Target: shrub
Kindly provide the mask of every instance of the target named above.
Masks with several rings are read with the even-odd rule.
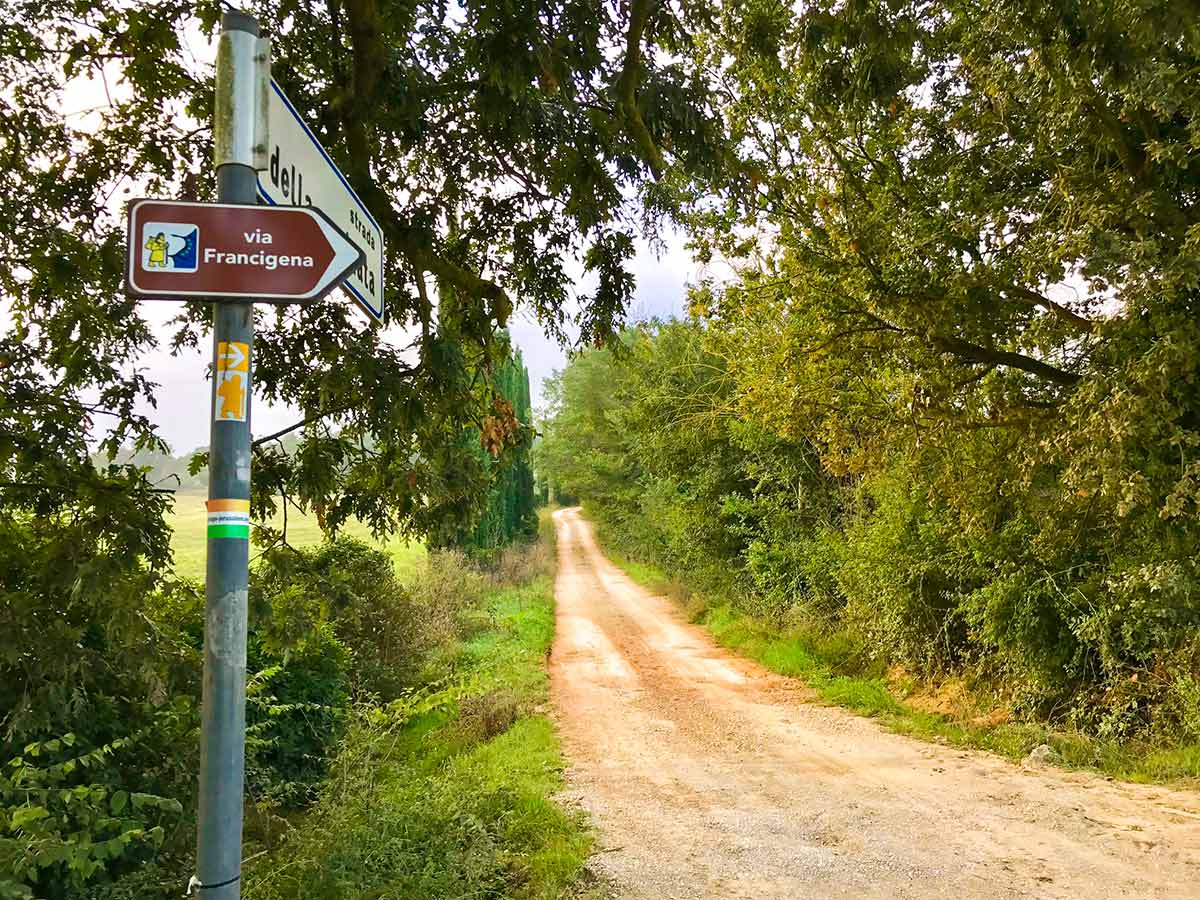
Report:
[[[420,642],[424,650],[423,661],[440,649],[444,650],[453,646],[463,635],[471,613],[480,609],[487,587],[487,577],[473,565],[466,554],[457,550],[437,550],[429,553],[423,563],[410,578],[409,586],[412,608],[419,617],[421,631]]]
[[[806,618],[828,623],[836,620],[844,611],[846,599],[837,577],[844,559],[845,535],[834,529],[823,529],[812,532],[797,529],[786,531],[772,529],[759,538],[750,541],[745,554],[745,572],[754,596],[760,598],[765,613],[774,618],[795,616],[801,606]]]
[[[540,576],[552,574],[554,570],[553,549],[543,541],[530,544],[509,545],[499,553],[490,571],[491,578],[500,584],[515,585],[525,584]]]
[[[507,731],[517,720],[520,714],[521,698],[517,692],[508,688],[499,688],[484,693],[465,696],[459,701],[457,726],[462,742],[469,745],[487,741]]]
[[[454,606],[479,596],[479,591],[464,584],[452,565],[442,566],[432,556],[414,580],[411,592],[398,581],[389,556],[357,540],[341,537],[311,549],[278,548],[264,555],[251,578],[252,628],[260,634],[263,649],[279,660],[310,640],[334,637],[350,652],[346,660],[349,690],[356,698],[374,696],[387,701],[411,686],[431,652],[455,636]]]
[[[847,600],[846,618],[853,628],[869,638],[876,659],[895,659],[926,672],[941,670],[962,660],[968,632],[957,603],[962,594],[973,587],[976,574],[969,559],[944,538],[953,529],[943,509],[936,507],[919,487],[911,487],[899,471],[894,478],[880,479],[868,496],[871,515],[862,515],[846,527],[844,561],[837,574],[838,583]]]
[[[1200,674],[1195,671],[1177,675],[1170,684],[1164,706],[1164,711],[1174,729],[1185,740],[1200,742]]]
[[[0,653],[0,897],[34,896],[51,900],[85,897],[157,857],[169,861],[189,835],[197,752],[200,601],[194,586],[148,569],[144,553],[131,551],[128,543],[145,524],[136,513],[124,518],[104,514],[101,525],[88,519],[102,511],[90,508],[73,522],[43,520],[36,528],[18,518],[0,518],[0,628],[8,644]]]
[[[273,662],[256,635],[250,635],[249,668],[257,673],[249,679],[247,694],[246,780],[248,793],[258,801],[293,807],[305,805],[315,798],[316,789],[327,770],[328,759],[341,735],[349,706],[350,652],[335,636],[329,622],[318,627],[298,648],[287,653],[282,662]]]
[[[154,857],[183,819],[185,810],[180,799],[145,792],[138,761],[153,761],[162,736],[195,737],[190,725],[194,720],[185,704],[165,708],[144,730],[101,746],[91,746],[72,732],[47,741],[31,742],[0,771],[0,897],[60,900],[84,896],[89,886],[122,876]],[[188,781],[172,779],[169,783],[179,794]]]

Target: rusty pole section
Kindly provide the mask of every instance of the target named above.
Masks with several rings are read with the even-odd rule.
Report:
[[[203,701],[200,763],[197,871],[190,886],[203,900],[237,900],[240,896],[244,771],[248,561],[251,436],[250,415],[254,309],[249,301],[214,302],[214,353],[209,475]],[[269,44],[259,39],[256,19],[237,10],[223,14],[217,57],[214,138],[219,202],[254,204],[256,200],[256,169],[265,156],[265,75],[269,70]]]

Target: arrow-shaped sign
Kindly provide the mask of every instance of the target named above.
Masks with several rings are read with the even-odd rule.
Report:
[[[243,369],[243,363],[246,357],[245,353],[241,348],[246,345],[229,342],[221,342],[218,362],[219,368],[227,370],[239,370]]]
[[[311,207],[270,207],[141,199],[133,201],[129,207],[127,292],[150,300],[201,297],[289,302],[311,302],[323,296],[363,263],[363,252],[319,210]]]
[[[384,238],[382,230],[297,110],[273,78],[267,90],[269,150],[269,165],[258,173],[258,193],[268,204],[284,206],[314,206],[320,209],[364,250],[366,257],[364,265],[354,271],[343,286],[364,311],[376,322],[383,322],[385,305],[384,278]]]

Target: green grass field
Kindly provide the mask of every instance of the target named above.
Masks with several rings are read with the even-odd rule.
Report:
[[[180,493],[175,496],[175,510],[170,524],[174,531],[172,540],[176,569],[179,575],[200,580],[204,578],[207,521],[204,495],[200,493]],[[426,553],[421,544],[396,538],[378,542],[371,536],[369,528],[356,520],[345,525],[342,533],[362,540],[389,553],[393,560],[399,577],[403,580],[416,568]],[[289,511],[287,524],[288,544],[298,547],[320,543],[323,537],[315,516],[298,514],[294,509]],[[267,523],[276,528],[283,527],[282,513]],[[262,548],[252,547],[252,560]]]

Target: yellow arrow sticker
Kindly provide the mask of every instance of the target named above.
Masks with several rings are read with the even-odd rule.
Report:
[[[215,382],[216,402],[214,412],[215,419],[219,421],[247,421],[250,384],[249,357],[249,344],[240,342],[218,342],[217,363]]]

